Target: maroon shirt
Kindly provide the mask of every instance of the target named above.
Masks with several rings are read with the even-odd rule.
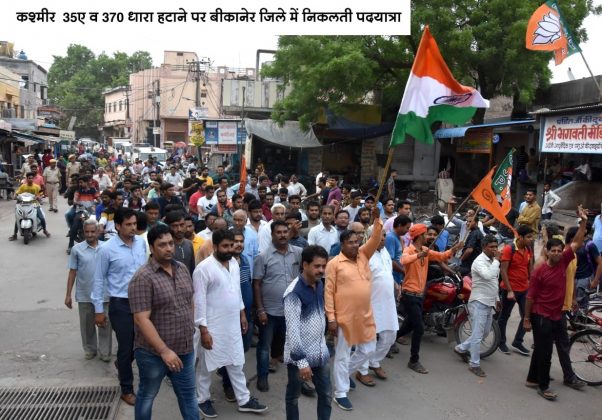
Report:
[[[541,264],[532,274],[527,297],[533,301],[532,312],[552,320],[560,320],[562,316],[562,309],[566,292],[566,270],[570,262],[575,258],[575,254],[569,246],[562,254],[560,262],[552,267],[547,263]]]

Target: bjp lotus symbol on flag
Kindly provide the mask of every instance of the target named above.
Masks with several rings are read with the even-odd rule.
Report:
[[[559,65],[567,56],[580,51],[579,45],[574,40],[561,14],[556,0],[549,0],[538,8],[531,17],[528,24],[526,35],[526,48],[531,50],[548,51],[554,51],[555,57],[555,64]]]

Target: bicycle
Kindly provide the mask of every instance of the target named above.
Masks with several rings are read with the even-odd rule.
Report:
[[[602,331],[598,329],[593,329],[589,328],[578,332],[570,338],[569,349],[570,362],[576,377],[591,386],[597,386],[602,385]]]

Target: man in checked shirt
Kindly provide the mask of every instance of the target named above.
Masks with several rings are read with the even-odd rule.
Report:
[[[140,383],[135,405],[135,416],[137,420],[151,419],[153,402],[166,375],[171,379],[182,417],[186,420],[199,420],[199,412],[196,402],[193,339],[194,332],[193,291],[192,278],[186,266],[174,259],[174,241],[167,225],[157,225],[149,231],[147,236],[152,255],[148,262],[139,268],[128,286],[129,303],[135,324],[135,357],[139,371]]]

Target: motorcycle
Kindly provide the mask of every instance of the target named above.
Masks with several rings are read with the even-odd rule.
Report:
[[[18,227],[18,234],[24,238],[24,243],[28,244],[33,237],[36,236],[37,232],[41,231],[42,227],[37,216],[37,209],[39,206],[36,196],[30,193],[22,193],[17,196],[17,202],[15,210],[17,229]]]
[[[423,320],[425,331],[434,332],[441,336],[447,336],[449,341],[455,340],[457,344],[463,342],[471,335],[472,331],[467,303],[472,289],[472,279],[466,275],[463,279],[458,273],[451,275],[444,275],[427,281],[425,296],[423,306]],[[489,336],[484,338],[481,344],[481,359],[490,356],[498,347],[500,339],[500,331],[497,321],[493,319]],[[401,304],[397,314],[401,325],[406,318]]]
[[[74,227],[75,225],[77,230],[74,234],[74,238],[75,242],[79,243],[85,241],[84,230],[84,222],[91,217],[91,209],[83,204],[81,203],[75,203],[75,210]]]

